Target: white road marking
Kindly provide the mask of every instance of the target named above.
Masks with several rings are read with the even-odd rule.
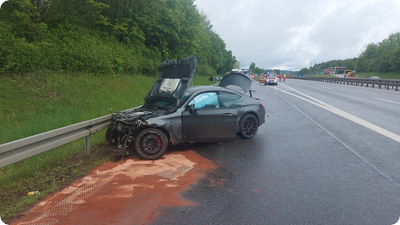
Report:
[[[400,102],[393,101],[379,98],[374,98],[381,101],[391,102],[390,103],[400,104]]]
[[[333,88],[329,88],[324,86],[320,86],[321,88],[331,90]]]
[[[280,84],[283,85],[283,86],[304,96],[304,97],[289,92],[285,90],[279,90],[281,91],[288,94],[303,100],[319,107],[336,114],[356,123],[369,129],[385,136],[391,139],[400,143],[400,135],[398,135],[383,128],[369,122],[351,114],[326,103],[310,96],[297,90],[287,86],[288,85]]]

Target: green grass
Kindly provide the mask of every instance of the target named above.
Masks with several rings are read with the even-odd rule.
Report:
[[[46,197],[46,195],[59,190],[76,179],[85,175],[92,168],[108,160],[109,156],[106,145],[102,144],[104,141],[104,131],[92,136],[92,144],[90,156],[85,156],[84,149],[84,141],[80,140],[30,158],[26,160],[15,163],[0,170],[0,196],[1,200],[0,209],[0,215],[4,222],[8,223],[11,219],[19,217],[25,211],[34,203]],[[40,191],[40,195],[30,196],[26,195],[31,191]]]
[[[156,77],[135,76],[124,74],[109,76],[96,76],[84,74],[42,73],[17,76],[0,77],[0,127],[0,143],[4,143],[98,117],[108,115],[110,107],[115,111],[128,109],[143,104],[145,96],[155,81]],[[85,156],[84,139],[79,140],[0,169],[0,216],[5,223],[19,216],[34,203],[41,199],[45,198],[46,194],[53,193],[74,180],[85,175],[90,169],[110,159],[108,150],[105,141],[105,130],[91,136],[92,147],[90,156]],[[203,76],[195,76],[193,85],[209,85],[213,83]],[[41,195],[27,196],[28,191],[40,191]]]
[[[0,123],[2,126],[0,133],[0,144],[50,130],[108,114],[110,107],[114,110],[121,110],[129,108],[136,105],[142,104],[144,96],[154,82],[154,78],[139,76],[122,75],[111,77],[98,77],[86,75],[45,74],[35,75],[18,76],[1,78],[0,104],[2,108],[0,110],[2,114],[0,118]]]
[[[389,73],[371,72],[360,72],[362,73],[357,73],[358,77],[361,78],[369,78],[371,76],[377,76],[381,78],[382,79],[400,79],[400,73],[394,72]]]

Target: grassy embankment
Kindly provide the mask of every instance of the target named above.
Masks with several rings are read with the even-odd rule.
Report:
[[[97,77],[92,75],[60,74],[43,74],[37,75],[32,74],[23,76],[0,77],[0,110],[1,114],[0,121],[0,143],[4,143],[101,116],[108,114],[111,107],[115,112],[143,104],[143,99],[154,82],[155,77],[119,75]],[[84,148],[84,139],[74,142],[0,169],[0,216],[5,223],[19,216],[30,206],[50,193],[57,191],[74,180],[85,175],[90,169],[108,160],[109,156],[105,142],[104,131],[94,134],[91,138],[92,147],[90,156],[86,158]],[[194,85],[205,84],[211,84],[207,77],[195,76]],[[40,191],[41,195],[27,196],[28,191]]]
[[[371,72],[361,72],[356,74],[359,76],[357,77],[362,78],[369,78],[371,76],[377,76],[381,78],[382,79],[400,79],[400,73],[394,72],[389,73]]]

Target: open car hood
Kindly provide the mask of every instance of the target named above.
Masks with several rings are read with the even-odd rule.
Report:
[[[186,58],[180,59],[167,60],[159,65],[158,70],[158,77],[150,91],[145,98],[145,104],[149,104],[155,101],[166,101],[175,105],[178,106],[183,95],[185,91],[190,84],[193,79],[197,65],[197,58],[191,55]]]
[[[221,81],[220,80],[219,86],[229,88],[236,90],[237,90],[236,86],[243,90],[240,90],[240,91],[251,96],[251,90],[250,90],[252,82],[251,78],[244,74],[238,73],[231,73],[229,74],[224,76]]]

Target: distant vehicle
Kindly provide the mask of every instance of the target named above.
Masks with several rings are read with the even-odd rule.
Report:
[[[370,76],[369,79],[380,79],[380,77],[376,76]]]
[[[259,79],[259,83],[261,84],[265,84],[267,79],[266,77],[268,76],[265,74],[264,75],[260,75]]]
[[[355,70],[345,69],[344,70],[344,78],[358,78]]]
[[[240,73],[232,73],[223,77],[217,86],[189,86],[193,78],[197,64],[197,57],[190,56],[184,59],[167,60],[158,67],[158,77],[147,95],[143,106],[128,111],[112,113],[112,120],[106,133],[106,137],[113,155],[131,155],[134,151],[143,159],[153,160],[161,158],[170,146],[196,142],[221,142],[238,137],[249,139],[255,136],[259,126],[265,122],[265,108],[259,99],[253,98],[250,90],[252,81],[248,76]],[[240,92],[233,89],[238,88]]]
[[[232,69],[230,73],[241,73],[242,71],[238,69]]]
[[[217,81],[218,82],[222,80],[222,77],[218,77],[220,76],[214,77],[213,76],[208,79],[211,81]]]
[[[276,75],[268,75],[265,83],[263,84],[271,84],[278,85],[278,79]]]

